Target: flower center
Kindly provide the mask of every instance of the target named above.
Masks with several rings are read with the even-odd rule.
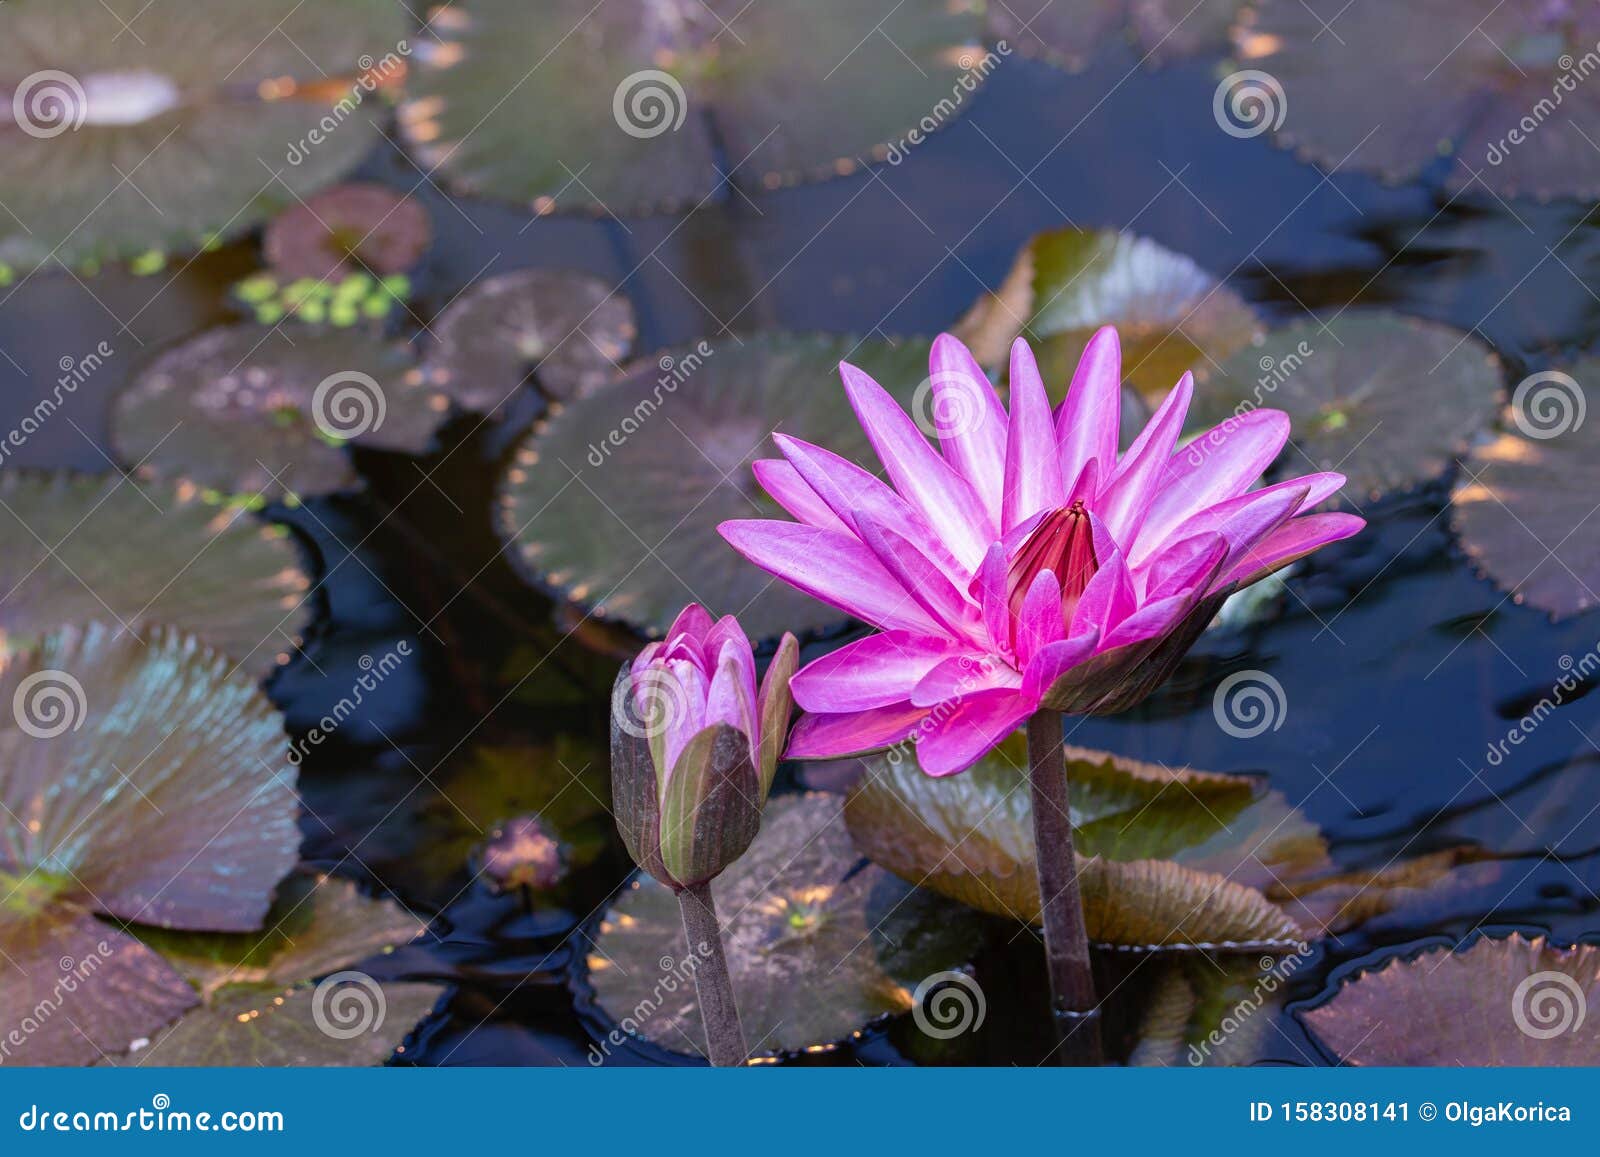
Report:
[[[1027,537],[1011,562],[1008,573],[1008,605],[1013,616],[1019,614],[1026,594],[1039,574],[1049,570],[1061,586],[1063,619],[1069,626],[1080,596],[1100,566],[1094,552],[1092,531],[1088,513],[1081,501],[1074,501],[1070,506],[1050,512]]]

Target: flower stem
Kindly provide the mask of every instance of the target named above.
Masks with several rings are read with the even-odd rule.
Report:
[[[1029,718],[1026,733],[1040,895],[1051,996],[1051,1006],[1063,1065],[1091,1066],[1101,1064],[1099,1009],[1096,1001],[1089,946],[1075,862],[1061,716],[1058,712],[1042,708]]]
[[[709,881],[689,886],[678,893],[679,905],[691,955],[697,959],[694,977],[699,1006],[707,1038],[709,1060],[714,1067],[738,1067],[747,1063],[748,1051],[738,1014]]]

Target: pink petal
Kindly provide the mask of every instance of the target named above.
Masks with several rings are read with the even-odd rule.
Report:
[[[1170,457],[1130,559],[1136,568],[1184,519],[1201,510],[1246,492],[1276,459],[1289,435],[1290,421],[1281,411],[1255,410],[1222,423],[1198,437]]]
[[[688,604],[680,613],[666,632],[665,639],[669,646],[681,636],[686,636],[697,643],[703,642],[714,623],[709,613],[700,604]]]
[[[799,521],[816,527],[849,533],[850,529],[829,507],[805,481],[790,463],[782,460],[763,459],[752,462],[752,470],[758,482],[771,498],[787,512]]]
[[[1132,547],[1151,504],[1158,493],[1161,480],[1182,427],[1193,392],[1193,377],[1186,372],[1121,460],[1116,474],[1104,488],[1097,504],[1097,511],[1105,521],[1112,536],[1125,552]]]
[[[741,661],[736,643],[725,644],[707,693],[704,721],[704,727],[724,723],[752,739],[758,734],[755,719],[755,679],[753,661],[746,667]]]
[[[1303,507],[1310,491],[1297,480],[1267,487],[1219,504],[1191,518],[1180,526],[1177,533],[1186,536],[1196,533],[1220,533],[1227,539],[1232,560],[1236,560],[1256,542],[1278,528]],[[1235,563],[1229,562],[1224,569],[1230,571]]]
[[[988,550],[978,574],[968,591],[978,601],[990,643],[990,649],[998,653],[1008,653],[1012,646],[1012,622],[1008,602],[1008,560],[1006,547],[997,541]]]
[[[1206,592],[1201,588],[1159,599],[1141,606],[1110,631],[1104,638],[1104,649],[1109,650],[1138,643],[1166,633],[1174,628]]]
[[[1039,512],[1057,509],[1064,505],[1064,491],[1060,461],[1056,448],[1048,398],[1032,352],[1023,339],[1017,338],[1012,344],[1010,367],[1010,414],[1004,479],[1003,528],[1009,530]]]
[[[1150,601],[1191,590],[1202,584],[1208,585],[1228,553],[1227,540],[1218,532],[1200,534],[1173,545],[1156,557],[1142,573],[1135,571],[1135,585],[1143,587],[1145,600]]]
[[[1219,585],[1233,584],[1247,585],[1327,544],[1353,536],[1365,526],[1365,519],[1345,513],[1333,512],[1301,516],[1283,525],[1256,543],[1235,561]]]
[[[1064,478],[1076,478],[1090,461],[1099,461],[1101,480],[1108,480],[1117,457],[1121,411],[1120,350],[1118,334],[1112,326],[1104,326],[1090,339],[1076,369],[1066,397],[1055,416],[1056,436],[1061,473]]]
[[[1024,675],[1023,694],[1035,704],[1061,676],[1093,656],[1097,650],[1100,637],[1099,629],[1091,629],[1075,637],[1050,644],[1037,652],[1029,663]]]
[[[951,775],[967,769],[1010,735],[1031,712],[1034,705],[1016,690],[990,690],[976,693],[960,700],[950,711],[937,718],[916,743],[917,761],[923,772],[935,776]]]
[[[848,460],[823,448],[780,434],[773,434],[774,441],[801,477],[854,535],[860,536],[857,519],[860,514],[872,515],[897,528],[948,573],[965,573],[924,517],[882,480]]]
[[[908,701],[912,690],[934,666],[958,653],[957,644],[947,638],[910,635],[898,631],[870,635],[814,660],[796,674],[790,685],[795,700],[804,711],[830,713],[854,712]]]
[[[1006,450],[1007,416],[991,383],[966,346],[950,334],[940,334],[933,343],[930,361],[930,380],[933,395],[931,417],[947,460],[970,484],[984,506],[994,527],[1001,525]]]
[[[978,640],[976,632],[981,620],[978,608],[955,586],[938,567],[895,530],[862,512],[857,517],[857,525],[867,545],[904,592],[949,633]]]
[[[930,707],[963,699],[979,692],[1002,688],[1015,689],[1021,685],[1021,677],[1015,670],[992,656],[981,654],[968,654],[951,657],[939,663],[918,683],[911,696],[912,704]]]
[[[1024,596],[1016,624],[1016,660],[1023,668],[1038,650],[1065,638],[1066,626],[1063,615],[1062,593],[1060,585],[1053,573],[1047,570],[1038,575]]]
[[[669,775],[689,741],[704,728],[709,687],[706,678],[697,665],[685,660],[673,660],[646,673],[642,680],[635,681],[634,692],[640,718],[645,720],[662,719],[665,730],[666,769]]]
[[[1101,561],[1100,568],[1086,586],[1074,612],[1070,637],[1075,637],[1091,629],[1098,629],[1103,635],[1134,610],[1137,605],[1137,593],[1130,573],[1119,551],[1113,550],[1109,556]]]
[[[928,709],[916,707],[907,702],[861,712],[838,714],[807,714],[802,716],[791,731],[789,743],[784,757],[790,759],[826,759],[865,754],[901,742],[916,731],[928,714]]]
[[[969,573],[976,570],[990,542],[999,535],[971,485],[935,452],[909,417],[876,382],[855,367],[841,363],[841,375],[852,406],[897,491],[926,518],[928,524]]]
[[[811,596],[884,630],[900,629],[927,635],[941,635],[945,631],[903,590],[865,544],[848,535],[807,526],[771,520],[736,520],[721,523],[718,532],[745,558]]]

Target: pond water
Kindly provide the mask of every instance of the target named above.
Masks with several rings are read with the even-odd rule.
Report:
[[[1507,382],[1587,350],[1600,331],[1593,281],[1600,244],[1587,204],[1445,194],[1437,176],[1394,188],[1356,172],[1328,175],[1267,142],[1221,134],[1213,118],[1214,60],[1150,70],[1117,41],[1077,75],[1019,57],[1005,62],[962,117],[891,165],[816,184],[732,198],[692,214],[616,219],[552,216],[446,195],[388,144],[357,175],[415,193],[430,212],[437,239],[417,283],[424,315],[483,275],[525,267],[584,270],[623,288],[638,312],[638,353],[760,327],[888,336],[931,334],[951,324],[983,289],[996,287],[1029,235],[1066,224],[1129,229],[1193,257],[1277,322],[1358,302],[1444,322],[1483,337],[1505,361]],[[1375,869],[1425,853],[1469,846],[1483,863],[1467,885],[1428,891],[1358,929],[1325,939],[1289,984],[1291,1002],[1317,997],[1341,967],[1386,947],[1457,942],[1477,930],[1515,928],[1575,939],[1597,929],[1600,881],[1600,718],[1584,687],[1501,759],[1489,747],[1580,658],[1600,646],[1600,617],[1580,615],[1556,625],[1477,575],[1450,532],[1444,481],[1364,505],[1369,531],[1325,550],[1296,572],[1279,610],[1258,626],[1206,636],[1168,685],[1130,716],[1072,723],[1072,742],[1161,763],[1265,775],[1322,830],[1341,869]],[[405,1064],[588,1064],[590,1042],[611,1026],[585,985],[586,934],[631,867],[616,840],[572,878],[557,904],[532,906],[468,883],[463,861],[423,856],[442,778],[480,747],[547,746],[566,733],[601,762],[614,663],[511,568],[491,517],[495,475],[541,408],[531,391],[499,425],[456,419],[427,457],[355,451],[368,492],[275,511],[314,552],[320,589],[305,649],[268,687],[299,735],[349,689],[361,661],[406,641],[420,657],[389,678],[302,768],[304,858],[432,914],[432,937],[380,961],[381,976],[447,980],[454,991],[405,1052]],[[155,276],[38,274],[0,303],[0,424],[15,424],[55,378],[57,362],[108,341],[116,353],[80,393],[68,423],[51,424],[8,465],[107,470],[109,401],[141,357],[230,315],[226,289],[253,266],[243,244]],[[998,924],[975,968],[991,1004],[984,1027],[943,1058],[922,1053],[903,1019],[846,1048],[796,1059],[823,1065],[936,1059],[1031,1064],[1042,1054],[1043,965],[1035,935]],[[1233,738],[1215,725],[1212,694],[1231,672],[1266,670],[1285,690],[1283,725],[1253,738]],[[1146,957],[1108,952],[1100,979],[1113,994],[1112,1040],[1126,1047],[1156,974]],[[1330,1061],[1296,1019],[1279,1010],[1259,1043],[1261,1058],[1295,1065]],[[688,1062],[643,1044],[614,1052],[607,1064]]]

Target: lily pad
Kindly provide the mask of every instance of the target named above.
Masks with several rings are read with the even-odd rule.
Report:
[[[1435,908],[1449,896],[1460,896],[1475,889],[1496,886],[1502,890],[1500,865],[1494,855],[1474,846],[1466,845],[1432,852],[1373,871],[1346,871],[1304,879],[1282,880],[1266,886],[1265,893],[1304,926],[1322,929],[1324,934],[1336,934],[1367,925],[1402,910],[1410,910],[1412,926],[1429,923],[1417,908]]]
[[[529,268],[493,277],[472,285],[442,312],[430,329],[435,342],[423,361],[428,380],[469,411],[493,414],[522,386],[531,382],[552,399],[567,401],[621,375],[618,363],[626,357],[636,335],[634,312],[627,299],[598,279],[579,274]]]
[[[200,994],[201,1004],[139,1049],[107,1061],[119,1065],[192,1066],[343,1066],[380,1064],[433,1008],[444,988],[432,984],[379,982],[353,967],[366,959],[417,938],[426,926],[390,901],[364,898],[349,881],[301,870],[286,880],[261,932],[220,935],[145,933],[141,937],[182,973]]]
[[[1587,611],[1595,605],[1600,584],[1600,546],[1584,526],[1600,476],[1600,421],[1588,420],[1584,383],[1600,382],[1600,359],[1574,365],[1570,374],[1553,371],[1531,377],[1515,391],[1505,417],[1506,432],[1473,450],[1451,499],[1451,522],[1467,554],[1501,589],[1559,619]]]
[[[1586,1020],[1600,998],[1600,948],[1589,944],[1563,949],[1538,936],[1531,939],[1515,934],[1505,938],[1482,937],[1463,952],[1440,946],[1410,957],[1395,956],[1380,968],[1364,970],[1345,980],[1327,1002],[1298,1013],[1315,1037],[1345,1064],[1397,1066],[1590,1066],[1600,1063],[1600,1036]]]
[[[1259,890],[1281,874],[1306,870],[1325,861],[1325,844],[1316,829],[1275,792],[1263,792],[1255,781],[1241,777],[1145,764],[1103,752],[1067,748],[1079,875],[1089,933],[1096,942],[1135,948],[1169,947],[1278,948],[1300,944],[1305,933]],[[876,862],[904,878],[988,912],[1037,924],[1039,902],[1024,742],[1019,732],[965,774],[940,779],[925,775],[911,758],[877,757],[849,799],[846,814],[855,842]]]
[[[769,802],[760,833],[748,851],[711,884],[725,940],[731,978],[747,1040],[755,1054],[813,1049],[850,1038],[880,1018],[913,1010],[913,991],[928,977],[963,966],[978,946],[981,925],[956,904],[908,886],[876,866],[863,865],[841,818],[842,801],[830,795],[776,797]],[[602,1009],[626,1031],[674,1051],[703,1055],[703,1036],[693,984],[694,968],[674,893],[651,878],[637,877],[603,918],[589,963],[589,977]]]
[[[1371,0],[1309,0],[1305,3],[1282,1],[1257,5],[1236,34],[1240,54],[1252,67],[1270,72],[1282,85],[1289,109],[1276,139],[1323,165],[1369,170],[1392,182],[1410,181],[1442,155],[1453,155],[1449,183],[1458,189],[1480,182],[1491,194],[1592,197],[1600,192],[1600,159],[1590,139],[1600,118],[1600,92],[1588,83],[1584,59],[1600,40],[1600,9],[1570,0],[1421,0],[1400,7]]]
[[[538,580],[602,618],[619,619],[655,634],[665,631],[684,604],[693,601],[738,615],[753,638],[839,626],[841,615],[730,554],[715,528],[724,520],[782,514],[756,483],[750,461],[777,455],[769,434],[781,430],[875,470],[873,453],[837,381],[838,363],[845,358],[878,380],[907,407],[917,383],[926,378],[929,346],[918,340],[899,345],[834,337],[766,333],[688,347],[634,367],[626,377],[560,409],[520,447],[501,487],[500,512],[504,536]]]
[[[1198,372],[1223,360],[1258,337],[1261,329],[1252,307],[1188,258],[1149,239],[1115,231],[1066,228],[1035,235],[1017,256],[1000,290],[981,298],[954,329],[984,365],[1002,365],[1013,338],[1025,335],[1032,345],[1045,380],[1060,401],[1089,339],[1103,325],[1116,325],[1120,333],[1124,380],[1153,402],[1165,396],[1186,370]]]
[[[267,262],[279,275],[290,278],[334,279],[361,269],[379,276],[407,272],[419,262],[431,242],[432,228],[426,211],[417,199],[388,187],[371,183],[346,183],[320,192],[276,216],[266,230],[262,246]]]
[[[194,485],[145,486],[121,476],[108,477],[0,471],[0,536],[8,545],[0,561],[0,650],[13,651],[34,646],[45,634],[69,624],[113,617],[130,630],[159,621],[190,631],[259,678],[289,658],[309,620],[308,586],[299,553],[284,528],[262,524],[245,510],[207,503]]]
[[[354,489],[361,484],[342,448],[346,441],[377,449],[416,453],[428,448],[449,407],[448,398],[425,385],[406,348],[367,331],[311,328],[282,329],[248,324],[213,329],[155,356],[115,400],[111,442],[121,458],[143,475],[185,477],[207,488],[257,501]]]
[[[1291,418],[1293,447],[1284,458],[1297,474],[1309,469],[1340,471],[1348,476],[1351,493],[1375,497],[1438,477],[1465,454],[1472,439],[1492,423],[1498,407],[1502,381],[1500,362],[1485,343],[1450,326],[1382,311],[1349,311],[1323,324],[1308,320],[1279,329],[1202,377],[1189,418],[1198,430],[1261,406],[1281,410]]]
[[[943,107],[980,80],[982,17],[971,7],[938,0],[780,0],[752,5],[740,0],[551,0],[532,21],[520,0],[465,0],[429,22],[441,42],[421,44],[399,120],[417,161],[442,173],[461,191],[533,204],[540,212],[571,206],[614,213],[694,205],[720,192],[725,177],[762,188],[850,171],[858,160],[880,157]]]
[[[0,47],[0,200],[9,210],[0,220],[0,262],[29,269],[52,259],[69,265],[134,256],[148,250],[195,249],[219,236],[242,232],[350,170],[378,139],[377,128],[385,107],[369,74],[405,68],[396,48],[408,34],[405,9],[387,0],[343,0],[336,4],[301,4],[293,0],[220,0],[209,7],[203,30],[183,6],[150,5],[128,0],[16,0],[6,6],[6,33]]]
[[[83,1063],[126,1048],[194,1003],[194,994],[161,958],[100,918],[159,927],[243,932],[260,927],[277,884],[294,863],[299,842],[294,785],[281,718],[251,681],[230,673],[231,662],[187,636],[159,627],[140,638],[112,627],[94,625],[53,634],[37,649],[0,658],[0,735],[0,1017],[9,1026],[31,1021],[33,1028],[8,1057],[30,1063]]]

